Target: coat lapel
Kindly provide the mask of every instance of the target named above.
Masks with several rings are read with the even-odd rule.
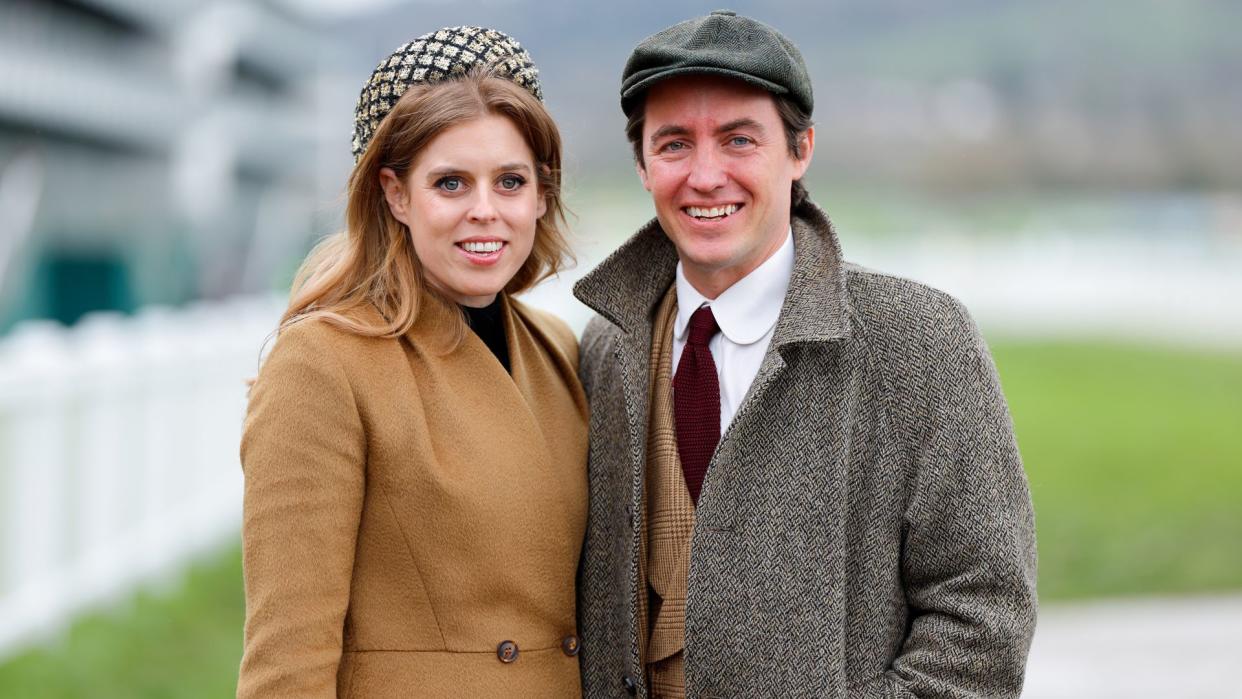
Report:
[[[576,297],[621,329],[614,351],[625,396],[626,416],[629,427],[633,478],[632,506],[637,508],[641,501],[649,395],[648,367],[653,319],[657,305],[674,278],[678,254],[655,218],[651,220],[573,288]],[[807,198],[790,210],[795,249],[795,264],[774,334],[760,369],[736,415],[720,442],[722,446],[738,430],[752,429],[753,415],[768,388],[778,379],[798,346],[817,346],[850,337],[850,309],[845,291],[840,248],[834,228],[824,211]],[[704,493],[710,489],[705,481]]]
[[[822,347],[827,343],[848,338],[850,334],[849,316],[851,312],[844,287],[840,249],[834,229],[826,214],[811,201],[807,200],[793,210],[791,222],[795,248],[795,261],[788,288],[771,342],[759,370],[722,439],[721,445],[737,431],[750,429],[751,413],[762,404],[765,393],[793,359],[794,348],[799,346]]]
[[[613,349],[623,389],[630,450],[631,481],[630,506],[636,512],[641,505],[646,445],[645,437],[649,404],[649,375],[648,368],[654,315],[661,299],[673,282],[677,260],[676,251],[656,220],[652,219],[594,270],[574,286],[575,296],[621,330]]]
[[[529,332],[518,319],[510,299],[504,295],[502,302],[506,341],[512,373],[507,372],[484,342],[466,326],[458,344],[454,345],[451,330],[457,322],[466,322],[458,306],[425,292],[415,325],[404,336],[416,352],[429,354],[428,363],[433,363],[450,354],[470,365],[472,374],[480,384],[494,387],[492,397],[512,419],[522,421],[528,429],[543,429],[549,422],[547,412],[553,410],[551,406],[541,404],[540,396],[553,389],[538,383],[547,375],[541,366],[538,371],[531,363],[544,360],[534,348]]]

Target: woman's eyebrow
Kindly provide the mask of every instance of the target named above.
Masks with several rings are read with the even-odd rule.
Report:
[[[465,169],[450,165],[448,166],[441,166],[428,171],[427,176],[430,179],[437,179],[441,177],[452,175],[458,175],[463,173]]]
[[[452,165],[446,165],[430,169],[427,174],[427,178],[436,179],[446,176],[467,174],[470,169]],[[494,172],[511,171],[523,171],[530,172],[532,169],[529,164],[518,161],[499,165],[493,169]]]

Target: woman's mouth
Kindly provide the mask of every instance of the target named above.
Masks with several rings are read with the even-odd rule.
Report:
[[[740,209],[742,205],[734,204],[728,204],[726,205],[711,207],[705,207],[689,206],[682,209],[686,214],[697,220],[704,221],[719,221],[731,215]]]
[[[455,244],[468,260],[476,264],[489,264],[497,260],[501,255],[506,245],[505,241],[495,240],[486,241],[465,241]]]

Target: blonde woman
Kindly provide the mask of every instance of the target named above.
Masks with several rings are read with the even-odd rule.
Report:
[[[560,194],[560,137],[542,102],[536,69],[519,43],[495,30],[455,26],[418,38],[382,62],[364,88],[357,109],[346,230],[314,250],[299,274],[275,344],[253,388],[242,447],[245,488],[243,539],[247,613],[238,697],[571,697],[580,695],[574,585],[586,513],[586,407],[576,375],[577,341],[564,324],[511,298],[557,269],[566,252]]]

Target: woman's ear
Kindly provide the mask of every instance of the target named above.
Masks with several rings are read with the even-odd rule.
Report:
[[[409,226],[409,198],[404,184],[392,169],[388,167],[382,167],[379,172],[380,181],[386,201],[393,216],[402,223]]]

